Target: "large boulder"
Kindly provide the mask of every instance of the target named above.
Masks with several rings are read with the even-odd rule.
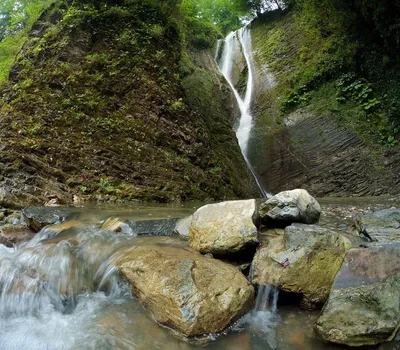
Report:
[[[203,253],[209,253],[222,256],[239,252],[258,243],[257,234],[257,229],[254,223],[256,214],[256,200],[244,200],[242,201],[231,201],[203,206],[194,213],[189,235],[189,243],[190,247]]]
[[[395,242],[400,242],[400,209],[393,208],[391,209],[385,209],[376,211],[372,213],[367,213],[357,216],[355,220],[355,224],[356,228],[360,234],[367,238],[371,241],[384,243]]]
[[[328,300],[315,326],[315,330],[319,338],[326,341],[354,346],[372,345],[392,340],[395,336],[400,326],[400,243],[371,246],[367,248],[359,248],[350,250],[335,280]]]
[[[316,225],[294,224],[285,229],[284,234],[271,236],[266,247],[258,250],[253,261],[253,282],[257,284],[270,284],[279,288],[283,291],[302,294],[303,298],[301,304],[304,308],[315,308],[324,303],[328,298],[330,289],[335,277],[341,266],[347,252],[351,246],[351,242],[340,234],[325,228]]]
[[[311,196],[306,190],[300,189],[296,189],[294,190],[281,192],[266,201],[265,203],[261,204],[259,212],[262,222],[268,226],[286,226],[296,222],[308,224],[314,224],[318,222],[321,212],[321,207],[314,197]]]
[[[243,275],[234,267],[217,260],[204,256],[188,248],[184,248],[152,245],[134,247],[115,260],[115,264],[121,273],[132,284],[132,291],[152,314],[157,322],[171,328],[183,336],[190,337],[220,332],[235,320],[250,310],[254,300],[254,290]]]

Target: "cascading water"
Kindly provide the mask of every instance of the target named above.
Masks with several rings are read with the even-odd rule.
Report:
[[[238,129],[237,127],[236,135],[244,158],[250,171],[254,178],[261,193],[264,197],[268,197],[269,193],[264,188],[248,159],[248,146],[253,126],[253,119],[251,113],[251,105],[253,96],[254,82],[254,64],[251,43],[251,35],[250,30],[247,26],[235,32],[232,32],[225,38],[223,51],[219,65],[220,70],[223,75],[229,84],[234,94],[241,114]],[[239,94],[234,85],[232,78],[232,74],[235,58],[239,54],[244,56],[248,72],[248,76],[245,94],[243,99]],[[219,53],[221,42],[217,43],[215,58],[217,60]]]
[[[257,289],[257,296],[254,309],[237,323],[233,329],[237,331],[243,331],[244,329],[248,329],[254,334],[260,335],[268,344],[271,349],[277,349],[277,344],[276,327],[277,327],[280,319],[277,312],[278,310],[277,305],[278,303],[279,289],[270,285],[259,285]],[[252,275],[250,275],[250,281],[252,281]]]
[[[97,225],[81,222],[78,229],[71,228],[61,233],[55,227],[43,228],[31,241],[10,249],[0,244],[0,350],[26,349],[30,350],[127,349],[134,349],[139,345],[145,347],[152,342],[145,337],[149,329],[154,334],[160,333],[157,325],[147,317],[144,308],[132,297],[129,286],[120,280],[113,262],[133,244],[145,244],[144,240],[132,234],[111,232],[99,229]],[[165,342],[176,349],[178,341],[166,332],[159,335],[156,341]]]

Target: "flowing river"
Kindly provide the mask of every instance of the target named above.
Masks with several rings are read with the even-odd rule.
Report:
[[[344,349],[338,346],[323,344],[313,334],[313,324],[318,315],[318,311],[305,311],[297,307],[296,301],[268,286],[259,286],[255,309],[221,334],[208,335],[206,343],[194,343],[177,339],[171,331],[156,324],[151,316],[131,294],[129,286],[121,280],[112,261],[125,251],[127,247],[134,245],[156,244],[186,247],[188,242],[176,237],[150,236],[136,236],[134,232],[127,230],[117,233],[100,229],[101,225],[107,218],[121,216],[130,220],[146,220],[183,217],[192,214],[200,204],[189,204],[184,207],[142,206],[131,208],[80,208],[75,210],[74,215],[60,226],[45,227],[29,241],[11,249],[0,244],[0,350],[26,349],[30,350],[93,349],[238,349],[288,349]],[[400,349],[398,342],[369,348],[383,350]],[[325,215],[324,220],[330,220],[329,215]]]

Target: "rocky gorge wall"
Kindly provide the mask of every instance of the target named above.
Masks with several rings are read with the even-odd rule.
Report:
[[[304,70],[309,66],[326,64],[317,56],[325,50],[320,43],[313,43],[307,39],[307,33],[296,23],[297,19],[292,13],[276,12],[257,19],[252,24],[252,41],[257,73],[257,83],[253,108],[255,126],[250,144],[249,158],[267,189],[275,193],[284,189],[301,187],[318,196],[358,196],[396,194],[400,193],[400,157],[395,148],[389,148],[380,144],[374,135],[375,132],[373,122],[363,122],[358,106],[349,103],[341,104],[336,101],[336,86],[332,83],[319,85],[302,95],[289,94],[292,100],[285,95],[291,89],[298,76],[299,65],[304,63]],[[281,108],[286,105],[297,103],[295,108]]]
[[[28,41],[18,57],[10,74],[10,84],[0,93],[0,204],[17,205],[45,202],[49,197],[56,196],[69,203],[74,195],[87,200],[153,200],[163,202],[198,199],[205,200],[245,197],[255,195],[254,185],[240,152],[232,127],[232,105],[229,91],[214,68],[210,70],[212,58],[207,51],[186,48],[176,17],[174,4],[118,1],[80,2],[59,1],[44,13],[33,27]]]

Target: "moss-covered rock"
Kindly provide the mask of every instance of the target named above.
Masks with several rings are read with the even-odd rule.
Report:
[[[283,235],[277,235],[269,239],[268,244],[258,251],[253,261],[253,282],[259,284],[269,284],[279,287],[286,292],[297,293],[303,296],[301,305],[306,308],[315,308],[323,304],[328,298],[333,281],[342,264],[347,252],[351,247],[351,243],[348,239],[337,233],[328,229],[314,225],[294,224],[287,227]]]
[[[396,335],[400,325],[400,275],[399,271],[400,255],[400,244],[386,244],[350,250],[335,280],[328,300],[315,326],[316,334],[323,340],[353,346],[373,345],[392,340]]]

